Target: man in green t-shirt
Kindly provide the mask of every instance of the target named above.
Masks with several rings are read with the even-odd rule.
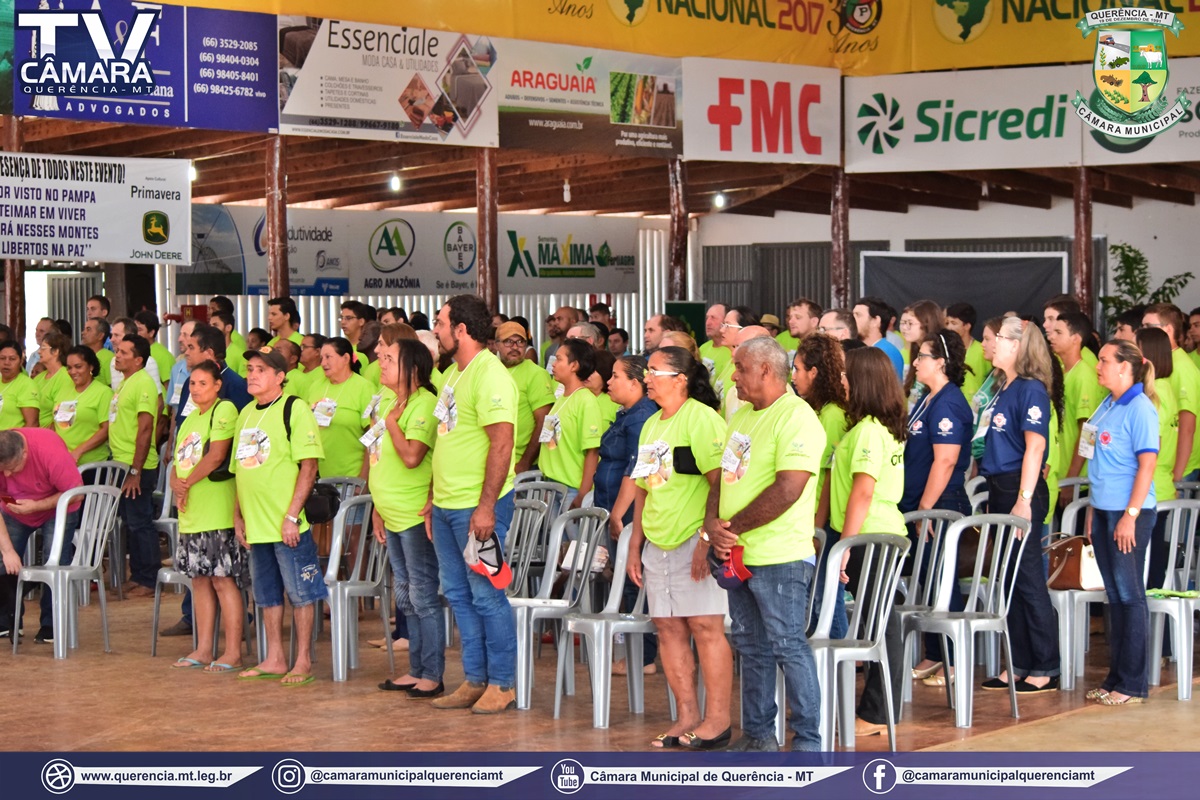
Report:
[[[710,377],[715,378],[718,373],[722,373],[731,361],[731,351],[724,341],[724,323],[727,312],[726,306],[722,304],[714,304],[707,310],[705,320],[705,331],[707,339],[698,349],[701,360],[710,373]],[[722,393],[718,389],[718,397]]]
[[[1179,412],[1179,436],[1173,475],[1175,480],[1195,481],[1200,475],[1200,428],[1197,424],[1197,412],[1200,407],[1200,372],[1181,346],[1184,339],[1186,321],[1181,309],[1170,303],[1153,304],[1145,310],[1142,322],[1143,326],[1161,328],[1171,340],[1173,370],[1170,379],[1177,396]]]
[[[1091,339],[1093,330],[1090,320],[1082,312],[1067,312],[1061,314],[1049,325],[1048,340],[1054,354],[1061,359],[1064,375],[1064,417],[1058,443],[1060,480],[1086,476],[1086,460],[1077,450],[1083,425],[1098,407],[1104,395],[1100,388],[1095,367],[1089,367],[1082,355],[1084,342]],[[1058,503],[1064,507],[1074,499],[1073,490],[1068,487],[1059,494]]]
[[[506,322],[497,329],[496,339],[498,356],[513,378],[518,390],[517,418],[514,445],[517,474],[532,469],[538,458],[540,446],[539,438],[548,410],[555,400],[554,383],[547,371],[523,357],[528,345],[525,329],[518,323]]]
[[[80,333],[80,343],[94,351],[100,363],[100,372],[97,378],[105,385],[111,386],[111,365],[115,354],[104,347],[112,328],[105,319],[93,318],[86,321]]]
[[[246,366],[243,354],[247,348],[244,344],[239,347],[235,339],[235,317],[229,312],[219,311],[210,315],[210,324],[224,335],[225,341],[226,358],[225,364],[244,379],[246,375]]]
[[[325,455],[315,418],[306,403],[284,397],[282,387],[288,365],[277,351],[257,351],[247,354],[247,387],[255,402],[246,406],[238,418],[230,467],[236,476],[235,531],[241,543],[251,549],[255,602],[263,616],[267,637],[267,653],[257,666],[241,673],[239,678],[279,678],[285,687],[311,683],[311,650],[315,603],[328,595],[304,508],[316,480],[318,459]],[[282,644],[283,598],[285,590],[293,608],[297,654],[290,671]]]
[[[739,752],[772,752],[778,750],[774,727],[777,710],[774,691],[777,666],[784,671],[795,751],[820,751],[819,715],[820,702],[815,662],[805,636],[807,602],[816,571],[813,538],[817,480],[826,437],[816,413],[789,389],[790,363],[781,345],[771,338],[752,338],[735,349],[733,379],[742,403],[729,425],[720,481],[710,490],[704,527],[717,558],[739,560],[751,574],[737,588],[728,588],[733,643],[742,659],[743,737],[728,749]]]
[[[466,565],[463,553],[469,535],[484,543],[495,539],[501,550],[513,515],[513,452],[518,396],[516,385],[502,363],[485,347],[493,332],[492,315],[483,300],[471,294],[454,296],[439,310],[434,327],[440,350],[454,360],[445,374],[434,414],[438,421],[438,438],[433,457],[433,539],[438,558],[443,593],[460,623],[464,681],[454,693],[432,701],[435,708],[472,710],[487,715],[516,707],[516,632],[511,608],[503,588]]]
[[[298,344],[302,343],[303,336],[297,331],[302,320],[294,300],[290,297],[275,297],[268,300],[268,324],[274,335],[272,339],[268,341],[268,345],[273,346],[279,339],[289,339]]]
[[[132,335],[119,341],[112,366],[122,377],[120,388],[115,393],[109,409],[109,444],[115,461],[131,465],[123,486],[119,510],[127,536],[131,579],[123,588],[126,597],[153,597],[158,570],[161,565],[158,534],[154,524],[153,492],[157,484],[158,457],[153,445],[156,420],[161,408],[160,387],[144,368],[150,357],[150,344],[140,336]]]
[[[959,336],[966,348],[965,363],[971,369],[965,375],[961,390],[968,402],[973,402],[974,398],[992,369],[992,365],[985,358],[981,343],[974,338],[974,327],[977,322],[977,313],[974,307],[968,303],[960,302],[948,306],[945,311],[945,328]]]

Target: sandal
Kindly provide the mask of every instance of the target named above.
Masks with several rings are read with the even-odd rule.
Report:
[[[1136,704],[1143,704],[1147,701],[1145,697],[1129,696],[1122,700],[1113,700],[1110,694],[1106,694],[1098,698],[1098,702],[1102,705],[1111,706],[1116,706]]]
[[[680,747],[680,741],[678,736],[671,735],[664,733],[656,737],[650,746],[659,749],[675,748]]]
[[[1090,689],[1085,695],[1086,699],[1099,701],[1102,698],[1108,696],[1108,690],[1101,687]]]
[[[923,669],[912,668],[911,673],[913,680],[923,680],[932,676],[942,669],[943,663],[939,661],[934,663],[931,667]]]

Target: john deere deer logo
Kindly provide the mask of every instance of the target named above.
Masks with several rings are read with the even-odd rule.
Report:
[[[152,245],[163,245],[169,240],[170,232],[170,224],[169,217],[165,212],[157,211],[151,211],[144,214],[142,225],[142,233],[144,241]]]

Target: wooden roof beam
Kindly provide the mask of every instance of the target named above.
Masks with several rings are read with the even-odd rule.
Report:
[[[1073,198],[1072,183],[1068,180],[1061,180],[1018,170],[977,170],[975,171],[961,171],[950,173],[994,186],[999,186],[1011,189],[1051,195],[1058,197]]]
[[[1113,165],[1098,168],[1098,171],[1165,188],[1170,188],[1186,192],[1200,193],[1200,175],[1193,174],[1188,171],[1177,169],[1174,164],[1170,167],[1149,165],[1129,166],[1121,166]]]
[[[1135,179],[1107,172],[1093,170],[1093,190],[1100,189],[1150,199],[1190,206],[1195,205],[1195,195],[1191,192],[1178,189],[1158,186],[1147,183],[1140,179]]]

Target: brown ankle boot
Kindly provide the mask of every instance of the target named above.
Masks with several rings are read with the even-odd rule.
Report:
[[[440,709],[463,709],[470,708],[477,703],[489,687],[484,683],[473,683],[465,680],[453,693],[436,699],[431,702],[433,706]]]
[[[506,689],[498,686],[489,684],[485,692],[473,706],[472,711],[477,714],[496,714],[516,707],[515,690],[511,687]]]

